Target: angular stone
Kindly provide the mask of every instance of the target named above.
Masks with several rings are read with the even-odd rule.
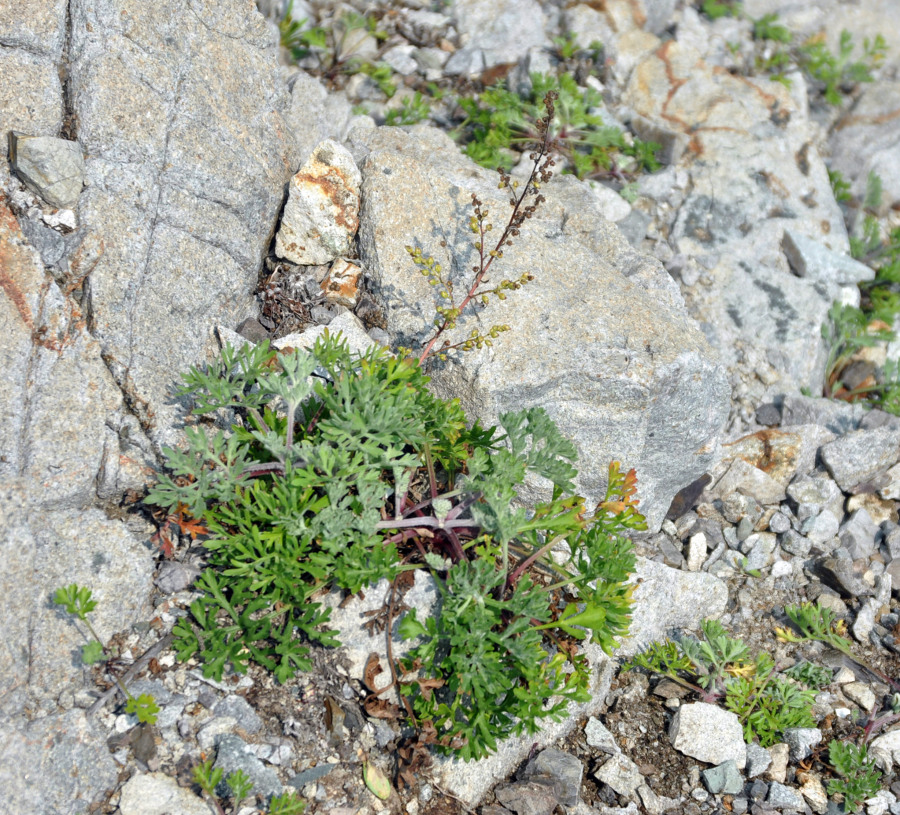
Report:
[[[876,546],[875,538],[878,532],[878,528],[865,509],[857,509],[841,526],[839,534],[842,546],[849,552],[851,559],[868,558],[875,552]]]
[[[9,136],[9,145],[11,166],[28,187],[53,206],[70,209],[76,205],[84,183],[84,159],[80,146],[77,142],[51,137],[38,137],[12,131]]]
[[[596,718],[592,716],[588,720],[584,729],[585,735],[585,739],[588,745],[599,749],[606,753],[611,755],[619,753],[620,749],[613,736],[609,730]]]
[[[182,815],[208,815],[209,808],[205,801],[194,794],[190,789],[179,786],[176,779],[163,773],[137,773],[123,785],[120,796],[119,809],[122,815],[166,815],[175,811]]]
[[[877,702],[876,696],[868,684],[860,682],[851,682],[843,685],[841,689],[843,694],[849,699],[859,705],[862,709],[868,713],[872,712]]]
[[[249,735],[255,735],[262,727],[262,721],[259,716],[243,697],[235,695],[230,695],[219,701],[214,708],[214,713],[218,716],[229,717],[234,719],[239,727]]]
[[[777,543],[775,534],[770,533],[759,533],[750,537],[755,539],[749,548],[745,570],[752,571],[764,569],[773,564],[774,552]]]
[[[828,797],[824,786],[820,778],[816,775],[812,773],[807,773],[803,774],[798,774],[798,778],[801,782],[800,793],[806,801],[811,809],[818,815],[823,815],[827,812],[828,806]]]
[[[538,782],[552,789],[558,803],[568,807],[575,807],[579,801],[584,767],[580,760],[571,754],[551,748],[542,751],[526,765],[521,779]]]
[[[838,535],[839,527],[839,523],[838,519],[831,510],[825,509],[816,515],[808,519],[802,525],[800,530],[802,534],[809,538],[813,545],[821,545],[828,542]]]
[[[832,433],[815,424],[805,424],[780,429],[776,428],[764,430],[745,436],[732,443],[722,446],[723,462],[733,458],[735,464],[742,461],[767,475],[784,491],[795,478],[804,476],[814,468],[818,448],[835,437]],[[761,503],[775,503],[768,501],[757,499]],[[719,490],[722,495],[728,494],[723,490]],[[740,490],[746,494],[751,495],[747,490]]]
[[[741,792],[743,788],[744,780],[734,760],[731,759],[715,767],[702,771],[703,781],[708,791],[713,794],[724,794],[735,795]]]
[[[772,758],[768,750],[765,749],[755,742],[747,743],[747,758],[746,775],[748,779],[754,778],[767,770],[772,763]]]
[[[241,769],[250,778],[255,793],[266,796],[282,794],[283,787],[275,770],[264,765],[248,748],[248,744],[236,735],[224,735],[217,742],[216,760],[213,768],[222,768],[224,777]],[[229,792],[224,780],[217,789],[217,794],[224,797]]]
[[[885,771],[890,772],[893,764],[900,764],[900,727],[883,734],[872,740],[870,747],[870,753],[878,759],[878,763]]]
[[[351,154],[344,146],[328,138],[317,146],[308,160],[290,180],[289,196],[276,237],[276,255],[299,265],[316,265],[328,263],[350,251],[359,223],[360,187],[361,176]]]
[[[871,268],[847,255],[842,255],[827,248],[820,243],[792,230],[785,230],[782,246],[794,272],[800,277],[806,277],[841,284],[853,284],[874,279],[875,271]]]
[[[769,790],[766,802],[770,804],[774,807],[782,811],[803,811],[805,807],[803,796],[796,790],[791,787],[788,787],[778,782],[774,781],[769,786]]]
[[[726,496],[738,491],[765,506],[781,503],[786,496],[784,486],[777,482],[765,472],[739,458],[734,461],[726,473],[716,486],[715,491],[718,495]]]
[[[633,761],[623,754],[617,754],[609,759],[594,773],[594,777],[611,787],[617,794],[628,797],[634,796],[640,786],[646,782],[638,767]]]
[[[695,572],[699,571],[706,557],[707,551],[707,540],[705,534],[699,533],[690,537],[688,547],[688,553],[686,558],[688,571]]]
[[[785,743],[779,743],[766,748],[771,760],[765,776],[773,782],[783,783],[786,777],[787,767],[790,755],[790,746]]]
[[[873,588],[862,579],[861,571],[854,566],[854,562],[846,558],[824,558],[820,563],[819,567],[822,573],[823,580],[836,589],[845,597],[864,597],[874,594]]]
[[[340,335],[342,339],[347,341],[352,353],[364,353],[375,341],[366,333],[365,328],[353,312],[345,312],[331,320],[327,327],[328,333],[332,336]],[[302,332],[284,336],[274,342],[273,346],[279,349],[300,347],[305,348],[311,348],[319,338],[325,334],[326,326],[318,325],[309,328]]]
[[[335,260],[325,278],[320,285],[326,301],[330,303],[344,306],[351,309],[356,307],[359,301],[359,288],[362,274],[362,270],[358,265],[340,258]]]
[[[783,551],[795,556],[802,558],[808,557],[812,544],[810,540],[794,530],[790,529],[780,537],[779,543]]]
[[[823,446],[820,451],[823,462],[842,491],[849,492],[855,487],[884,473],[900,459],[900,429],[887,426],[870,430],[861,430],[849,433]]]
[[[543,190],[547,199],[504,255],[497,273],[511,280],[532,272],[537,280],[509,296],[510,304],[493,301],[478,314],[479,325],[512,324],[488,349],[452,358],[432,371],[434,389],[439,395],[459,398],[470,417],[495,425],[499,413],[540,403],[579,449],[579,488],[589,499],[605,489],[608,462],[615,458],[638,471],[641,506],[651,529],[658,528],[674,495],[704,471],[728,396],[722,372],[708,357],[705,342],[687,316],[667,272],[626,245],[614,227],[599,217],[591,191],[567,176],[558,176]],[[458,213],[470,211],[472,193],[477,194],[498,230],[509,207],[506,195],[498,194],[496,176],[472,164],[443,133],[423,126],[408,134],[392,127],[366,133],[360,254],[382,303],[394,344],[420,347],[433,331],[435,292],[409,258],[406,245],[418,246],[445,269],[469,269],[476,258],[474,247],[458,229]],[[473,319],[464,317],[449,340],[456,341],[472,332]]]
[[[680,706],[669,727],[669,739],[676,750],[699,760],[714,764],[721,764],[730,759],[734,760],[738,768],[743,769],[746,763],[746,746],[743,739],[743,731],[736,714],[708,703],[699,702]]]
[[[520,782],[498,787],[494,791],[498,801],[505,807],[518,815],[552,815],[558,804],[552,789],[542,784],[535,782]]]
[[[821,742],[822,738],[822,732],[816,728],[789,728],[783,732],[784,741],[788,746],[790,753],[791,760],[797,762],[805,759],[812,753],[812,748]]]

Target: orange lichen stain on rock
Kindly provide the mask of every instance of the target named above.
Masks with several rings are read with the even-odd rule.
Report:
[[[793,474],[803,446],[803,436],[798,433],[771,428],[748,435],[724,447],[731,448],[732,452],[729,458],[741,458],[747,463],[765,472],[780,483],[786,483]]]
[[[15,217],[4,202],[0,201],[0,287],[17,311],[22,322],[30,332],[34,332],[34,317],[28,304],[25,293],[26,286],[29,275],[29,267],[34,267],[34,260],[24,244],[24,238]]]
[[[358,228],[359,196],[353,192],[343,174],[334,168],[330,168],[327,174],[321,176],[308,173],[299,173],[294,177],[296,184],[307,184],[319,187],[335,209],[335,219],[338,224],[346,228],[351,234],[355,234]]]

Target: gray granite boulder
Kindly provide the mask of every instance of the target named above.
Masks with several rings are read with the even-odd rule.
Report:
[[[439,396],[460,398],[469,415],[493,425],[502,412],[540,404],[579,449],[580,488],[590,499],[602,496],[611,459],[637,469],[641,507],[652,527],[659,526],[673,496],[707,468],[727,409],[728,383],[701,333],[689,317],[672,281],[657,262],[635,252],[599,212],[591,191],[570,176],[554,178],[544,191],[547,199],[497,264],[494,281],[532,273],[536,279],[501,303],[496,302],[462,320],[451,342],[500,322],[513,328],[497,337],[491,349],[465,354],[433,367],[433,384]],[[363,175],[360,253],[386,310],[388,331],[394,344],[417,349],[429,335],[435,312],[435,292],[413,263],[405,247],[416,245],[443,265],[461,292],[468,283],[476,256],[468,228],[472,194],[477,194],[500,231],[510,204],[497,189],[497,176],[471,163],[443,133],[423,126],[408,134],[392,128],[365,132],[355,147]]]
[[[82,243],[75,259],[91,272],[83,300],[89,328],[101,345],[109,368],[147,432],[157,443],[177,440],[171,426],[180,413],[169,392],[177,374],[215,350],[211,331],[217,323],[236,324],[254,312],[253,292],[283,198],[284,184],[300,164],[283,113],[290,101],[277,69],[271,30],[252,4],[229,2],[82,2],[71,3],[70,95],[78,123],[78,138],[86,154],[86,187],[80,199]]]
[[[824,162],[815,148],[814,133],[804,107],[780,84],[760,78],[737,77],[706,63],[695,49],[670,40],[637,66],[622,97],[635,116],[657,135],[684,144],[678,167],[689,172],[687,191],[673,221],[669,240],[676,252],[688,260],[680,274],[689,291],[688,305],[731,370],[733,381],[745,380],[763,396],[764,388],[758,388],[757,371],[761,372],[774,393],[820,388],[826,356],[819,331],[834,300],[854,301],[859,291],[834,281],[793,275],[781,244],[786,229],[842,255],[848,254],[848,238],[839,207],[834,200]]]

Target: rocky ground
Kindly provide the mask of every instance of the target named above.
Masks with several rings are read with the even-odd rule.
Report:
[[[105,544],[78,543],[95,574],[114,561],[106,594],[131,598],[98,621],[118,658],[107,666],[82,669],[33,656],[3,672],[5,730],[0,769],[21,812],[174,813],[253,812],[271,795],[297,790],[310,812],[492,815],[841,812],[841,798],[826,791],[836,774],[830,742],[866,742],[881,774],[861,805],[869,815],[900,812],[898,701],[900,674],[900,608],[892,582],[900,577],[900,418],[863,402],[824,399],[830,349],[820,333],[833,301],[856,304],[872,269],[849,258],[849,235],[860,234],[866,212],[895,228],[900,197],[900,37],[889,1],[746,0],[741,16],[716,16],[682,0],[613,0],[585,3],[527,0],[327,4],[295,0],[291,14],[332,32],[341,12],[369,13],[378,25],[354,29],[303,56],[282,47],[270,79],[296,133],[291,173],[328,137],[346,146],[345,177],[362,174],[363,226],[322,240],[347,241],[344,266],[330,266],[334,254],[294,256],[285,248],[304,227],[287,209],[273,238],[281,172],[269,142],[252,152],[271,182],[255,203],[196,175],[183,183],[202,204],[190,216],[219,230],[211,280],[250,267],[251,245],[266,255],[252,299],[229,282],[232,311],[209,315],[222,341],[269,339],[289,345],[336,327],[358,344],[394,344],[416,332],[418,290],[388,278],[386,257],[394,248],[378,231],[419,216],[396,189],[382,186],[391,156],[407,150],[404,178],[483,179],[442,135],[422,124],[384,130],[386,118],[436,87],[426,124],[446,130],[459,121],[452,99],[498,81],[527,84],[529,70],[568,73],[603,95],[603,119],[660,146],[661,169],[648,174],[625,165],[591,180],[550,182],[543,239],[587,206],[618,229],[570,243],[558,262],[632,265],[637,306],[619,320],[652,322],[655,307],[677,330],[635,325],[619,346],[648,368],[672,335],[697,352],[676,371],[699,384],[683,392],[656,373],[639,381],[654,394],[640,409],[652,417],[630,447],[647,479],[652,532],[634,536],[641,559],[632,637],[611,659],[596,657],[596,697],[567,720],[473,765],[416,752],[395,707],[366,704],[373,680],[364,669],[385,633],[359,626],[385,605],[385,585],[356,598],[330,597],[346,649],[314,649],[315,669],[283,685],[258,668],[216,682],[160,644],[196,595],[190,586],[202,567],[203,548],[170,523],[161,533],[135,507],[169,430],[151,417],[178,411],[161,395],[166,374],[145,364],[157,352],[158,323],[177,310],[169,296],[144,301],[145,323],[130,316],[132,288],[154,290],[152,251],[135,288],[121,283],[137,249],[94,243],[76,230],[76,192],[22,183],[27,142],[11,158],[4,205],[25,238],[5,236],[0,251],[20,280],[16,240],[28,241],[56,282],[38,306],[68,320],[53,351],[64,366],[69,338],[81,337],[107,418],[82,445],[105,451],[84,465],[85,480],[52,485],[44,540],[21,520],[9,524],[9,564],[32,535],[41,541],[48,585],[71,579],[52,552],[91,494],[91,534]],[[811,723],[784,728],[766,748],[746,742],[736,715],[713,697],[622,664],[652,642],[692,632],[709,616],[783,671],[804,661],[829,670],[815,690]],[[796,69],[782,85],[763,66],[778,45],[754,36],[754,21],[774,12],[799,43],[818,35],[836,53],[843,28],[857,43],[883,33],[888,51],[869,82],[840,81],[838,105],[824,101],[825,84]],[[141,152],[100,129],[90,103],[48,119],[53,135],[78,134],[96,155],[78,218],[114,217],[118,236],[144,223],[138,184],[122,204],[111,167]],[[850,654],[819,641],[777,638],[775,628],[790,627],[785,607],[811,602],[845,624]],[[193,785],[194,767],[208,757],[226,774],[243,769],[259,798],[235,802],[221,783],[214,800]],[[189,218],[177,182],[165,187],[151,225],[176,248]],[[119,704],[109,671],[126,673],[132,694],[151,693],[160,709],[155,724],[140,723]],[[260,0],[246,61],[278,40],[282,4]],[[884,339],[851,359],[862,383],[900,355],[898,342]],[[389,65],[398,90],[388,99],[374,76],[335,69],[353,55]],[[10,46],[0,37],[0,58],[41,64],[41,51],[10,23]],[[88,34],[65,45],[73,67],[69,100],[89,85],[77,66],[92,46]],[[40,648],[73,648],[69,620],[57,610]],[[11,584],[4,609],[14,643],[28,603]],[[537,310],[516,325],[538,346],[556,336]],[[241,27],[243,17],[196,4],[208,28]],[[13,486],[0,497],[9,519],[37,488]],[[839,205],[827,171],[841,171],[853,197]],[[861,204],[872,171],[882,179],[881,201]],[[204,300],[204,280],[183,282],[187,300]],[[234,226],[250,212],[259,222],[255,237]],[[653,403],[683,405],[654,424]],[[14,768],[40,754],[38,779]],[[683,489],[667,493],[666,469],[677,469]],[[174,341],[199,352],[204,342],[187,334]],[[223,199],[231,221],[209,214]],[[372,792],[380,776],[390,782],[383,798]],[[404,293],[400,307],[389,301],[393,285]],[[562,295],[547,288],[537,305]],[[424,603],[411,585],[406,603]],[[572,36],[568,52],[553,38]],[[15,287],[0,280],[13,305]]]

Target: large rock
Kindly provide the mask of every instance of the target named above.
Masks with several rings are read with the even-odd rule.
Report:
[[[109,520],[99,509],[50,511],[28,508],[28,483],[21,480],[6,481],[0,493],[0,517],[11,519],[0,533],[0,550],[4,565],[0,580],[0,618],[3,622],[3,645],[0,654],[0,686],[9,690],[0,701],[0,713],[30,717],[55,713],[61,692],[81,689],[84,680],[79,669],[81,648],[87,641],[86,629],[51,600],[57,589],[74,583],[91,589],[98,605],[89,618],[104,643],[114,634],[145,618],[150,608],[146,604],[151,586],[152,558],[146,546],[119,521]]]
[[[171,426],[180,412],[169,393],[176,375],[214,351],[212,331],[216,324],[234,325],[254,312],[253,292],[282,200],[284,184],[300,164],[282,113],[289,103],[285,86],[278,73],[271,31],[250,0],[143,3],[139,0],[76,1],[70,4],[71,32],[70,96],[78,124],[78,139],[86,154],[86,184],[80,201],[83,241],[74,259],[90,274],[84,300],[91,331],[100,342],[108,365],[146,431],[158,443],[178,440]]]
[[[707,64],[694,49],[670,40],[639,65],[632,74],[622,101],[632,109],[636,120],[685,148],[678,165],[689,173],[688,189],[672,226],[670,242],[686,260],[681,279],[690,287],[689,305],[734,375],[755,386],[759,374],[778,392],[820,388],[826,357],[819,330],[834,300],[859,301],[856,286],[792,274],[781,243],[786,229],[841,254],[848,254],[848,237],[806,114],[784,86],[761,78],[737,77]]]
[[[49,716],[21,726],[12,720],[0,718],[0,779],[7,811],[13,813],[39,813],[43,815],[78,815],[87,811],[100,795],[114,790],[118,783],[118,769],[104,738],[106,734],[87,720],[83,711],[73,710],[59,716]]]
[[[494,425],[500,412],[542,405],[579,450],[580,488],[590,499],[603,496],[610,459],[638,469],[640,506],[652,527],[658,527],[675,493],[705,471],[727,409],[728,388],[725,377],[667,274],[656,262],[635,252],[600,214],[590,190],[571,177],[559,177],[545,189],[547,201],[526,224],[491,276],[495,283],[533,272],[535,282],[461,321],[451,342],[465,337],[476,327],[485,332],[495,323],[510,323],[513,330],[500,335],[489,350],[465,354],[433,367],[434,387],[439,396],[460,398],[469,415]],[[357,156],[369,151],[363,165],[363,207],[360,230],[360,253],[386,309],[388,330],[395,344],[416,348],[429,336],[435,313],[435,292],[412,262],[405,246],[418,246],[448,270],[461,297],[477,257],[468,228],[473,192],[493,215],[495,231],[503,228],[510,204],[497,189],[497,176],[464,158],[447,136],[430,128],[418,128],[408,135],[396,128],[365,132]]]

